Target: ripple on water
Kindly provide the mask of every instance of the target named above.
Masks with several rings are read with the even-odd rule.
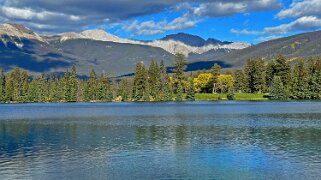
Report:
[[[131,104],[64,104],[0,105],[0,179],[41,179],[45,177],[49,179],[291,179],[316,179],[320,177],[321,161],[321,108],[321,103],[293,102],[286,103],[274,102],[237,102],[197,103],[176,104],[172,103]]]

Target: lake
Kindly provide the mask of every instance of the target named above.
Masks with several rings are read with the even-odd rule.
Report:
[[[148,103],[100,103],[4,104],[0,105],[0,179],[140,179],[320,179],[321,175],[321,102],[245,102],[225,101],[219,102]]]

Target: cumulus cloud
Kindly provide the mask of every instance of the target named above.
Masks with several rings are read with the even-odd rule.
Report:
[[[271,35],[272,36],[268,36],[260,37],[254,40],[260,42],[268,41],[280,38],[284,37],[283,36]]]
[[[316,30],[321,28],[321,0],[303,0],[301,1],[295,1],[286,9],[281,10],[276,16],[279,19],[291,18],[295,18],[294,20],[288,23],[272,27],[267,27],[263,29],[265,30],[259,31],[253,31],[245,29],[243,30],[237,30],[231,29],[231,32],[237,34],[253,35],[262,34],[271,34],[275,36],[277,34],[284,34],[295,31],[301,31]],[[269,36],[272,37],[274,36]]]
[[[162,20],[158,22],[148,20],[144,22],[137,23],[137,27],[131,29],[137,34],[152,34],[161,33],[167,30],[183,29],[195,26],[201,18],[208,17],[216,17],[227,16],[239,13],[243,13],[275,9],[280,7],[279,0],[189,0],[108,0],[53,0],[0,0],[0,21],[3,22],[7,21],[19,23],[35,28],[39,31],[49,31],[53,32],[72,31],[80,31],[89,26],[102,26],[108,23],[113,23],[126,22],[130,21],[135,22],[135,18],[155,14],[166,11],[170,13],[177,12],[184,15],[169,22]],[[144,30],[142,27],[148,27]]]
[[[258,31],[253,31],[246,29],[241,30],[231,29],[230,32],[236,34],[252,35],[255,35],[264,34],[264,32]]]
[[[319,0],[306,0],[302,1],[294,1],[290,6],[288,9],[285,9],[281,11],[277,14],[277,17],[281,19],[288,18],[297,18],[305,16],[314,16],[321,17],[321,1]]]
[[[288,24],[284,24],[274,27],[268,27],[264,29],[265,33],[276,34],[282,34],[287,33],[292,31],[303,30],[311,30],[316,29],[321,27],[321,19],[318,18],[314,16],[308,16],[306,17],[302,17]]]
[[[232,29],[229,31],[235,34],[253,35],[268,34],[285,34],[289,32],[295,31],[308,30],[313,30],[317,29],[321,27],[321,19],[314,16],[309,16],[305,17],[302,17],[290,23],[286,24],[282,24],[278,26],[272,27],[267,27],[262,31],[253,31],[245,29],[241,30],[238,30]]]
[[[194,9],[193,13],[200,16],[219,17],[232,15],[238,13],[243,13],[256,11],[269,10],[274,10],[278,9],[282,6],[279,1],[275,0],[261,0],[259,1],[242,1],[236,2],[232,1],[210,2],[201,4],[200,6]]]
[[[133,32],[135,36],[136,35],[138,36],[141,35],[153,35],[162,33],[166,31],[171,30],[185,29],[195,27],[200,20],[198,19],[193,19],[195,18],[190,19],[186,13],[184,16],[173,19],[175,20],[170,21],[164,20],[159,22],[151,21],[146,21],[142,22],[134,21],[128,25],[123,25],[123,29],[128,32]]]

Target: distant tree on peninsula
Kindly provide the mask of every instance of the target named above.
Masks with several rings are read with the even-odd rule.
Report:
[[[141,101],[148,98],[146,97],[149,96],[148,76],[146,71],[145,66],[143,63],[139,63],[136,65],[134,78],[133,83],[134,81],[133,87],[133,91],[132,95],[133,100],[137,101]]]
[[[174,72],[173,78],[174,76],[174,86],[175,100],[180,101],[184,100],[183,99],[184,87],[185,76],[184,73],[186,69],[186,66],[187,62],[186,57],[182,54],[179,53],[175,55],[175,61],[173,66],[175,67],[174,71],[173,74]]]

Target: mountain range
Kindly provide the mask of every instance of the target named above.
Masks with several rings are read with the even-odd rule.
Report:
[[[205,39],[198,36],[182,33],[169,35],[158,40],[148,41],[143,41],[121,38],[99,29],[80,32],[68,32],[59,34],[47,35],[41,35],[19,24],[0,24],[0,67],[8,71],[14,67],[19,67],[35,73],[64,72],[66,68],[76,65],[79,75],[87,74],[92,68],[99,72],[106,72],[111,76],[118,76],[132,73],[136,63],[143,62],[148,66],[152,59],[163,60],[166,66],[172,65],[175,53],[182,53],[187,56],[189,62],[188,69],[190,71],[210,68],[214,63],[218,63],[223,67],[236,68],[241,67],[246,59],[259,56],[264,58],[269,59],[279,54],[282,54],[291,58],[321,55],[321,31],[301,34],[289,37],[269,41],[252,46],[246,43],[221,41],[213,38]]]

